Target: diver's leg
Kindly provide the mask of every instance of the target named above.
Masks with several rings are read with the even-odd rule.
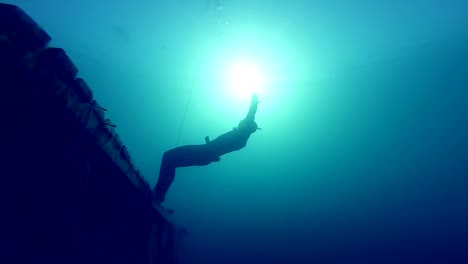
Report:
[[[214,158],[212,157],[211,152],[207,144],[201,145],[187,145],[179,147],[173,149],[168,151],[168,155],[176,167],[202,166],[208,165],[213,162]]]
[[[154,194],[154,200],[158,203],[164,202],[166,193],[167,192],[175,177],[175,173],[176,167],[174,163],[170,158],[170,153],[166,152],[164,152],[162,160],[159,175],[158,181],[154,189],[153,196]]]
[[[175,177],[175,171],[177,167],[200,166],[207,165],[214,161],[209,153],[208,148],[204,145],[186,145],[166,151],[163,155],[160,170],[158,181],[154,189],[154,199],[158,202],[164,201],[166,192],[167,192]]]

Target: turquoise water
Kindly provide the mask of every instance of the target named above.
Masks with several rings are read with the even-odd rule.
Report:
[[[249,103],[248,92],[234,91],[228,78],[230,66],[241,61],[255,64],[268,81],[260,88],[257,121],[262,130],[252,135],[246,148],[222,157],[220,162],[204,167],[180,168],[166,199],[166,206],[175,209],[175,219],[190,230],[191,235],[184,245],[183,263],[379,263],[426,262],[430,258],[438,259],[463,260],[468,234],[468,136],[468,22],[466,1],[234,1],[230,0],[128,1],[98,1],[24,0],[3,2],[17,4],[42,25],[53,38],[52,45],[64,48],[80,70],[80,74],[93,90],[97,101],[104,106],[136,163],[151,186],[156,184],[162,152],[179,145],[204,143],[204,136],[215,137],[230,130],[245,116]]]

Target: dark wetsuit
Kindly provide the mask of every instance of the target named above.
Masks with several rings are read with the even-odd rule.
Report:
[[[248,113],[245,119],[240,122],[238,127],[228,132],[221,135],[214,140],[201,145],[187,145],[168,150],[163,155],[158,181],[154,189],[154,198],[159,202],[164,201],[165,195],[175,177],[175,171],[177,167],[200,166],[204,166],[220,160],[220,156],[235,151],[239,150],[246,146],[248,140],[251,134],[257,130],[257,126],[254,120],[258,102],[254,96]]]

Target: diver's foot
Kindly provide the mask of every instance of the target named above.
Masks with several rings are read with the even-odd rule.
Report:
[[[152,192],[151,196],[152,204],[155,205],[160,206],[163,201],[164,201],[164,197],[162,195],[158,195],[156,192]]]
[[[152,204],[155,205],[160,206],[163,201],[159,199],[152,199]]]
[[[175,211],[173,209],[167,208],[166,208],[160,204],[157,204],[153,203],[153,204],[150,211],[150,215],[151,217],[155,217],[157,218],[162,216],[164,218],[169,222],[173,222],[172,217]]]
[[[173,215],[175,211],[174,209],[166,208],[165,210],[169,215]]]

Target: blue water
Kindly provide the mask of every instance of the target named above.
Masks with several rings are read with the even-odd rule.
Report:
[[[468,162],[468,2],[463,0],[389,1],[305,1],[185,0],[171,1],[19,0],[2,2],[17,4],[35,19],[53,38],[51,45],[64,48],[80,70],[79,75],[85,79],[94,92],[97,101],[104,106],[137,165],[152,187],[157,181],[161,155],[164,151],[182,144],[203,144],[205,136],[215,137],[232,129],[245,114],[249,103],[245,96],[234,96],[225,81],[225,74],[231,63],[241,60],[256,62],[269,80],[260,94],[257,121],[262,130],[252,135],[246,148],[222,157],[220,162],[208,166],[177,169],[176,179],[168,193],[165,206],[175,209],[175,220],[190,230],[191,235],[184,245],[182,263],[394,263],[468,263]]]

